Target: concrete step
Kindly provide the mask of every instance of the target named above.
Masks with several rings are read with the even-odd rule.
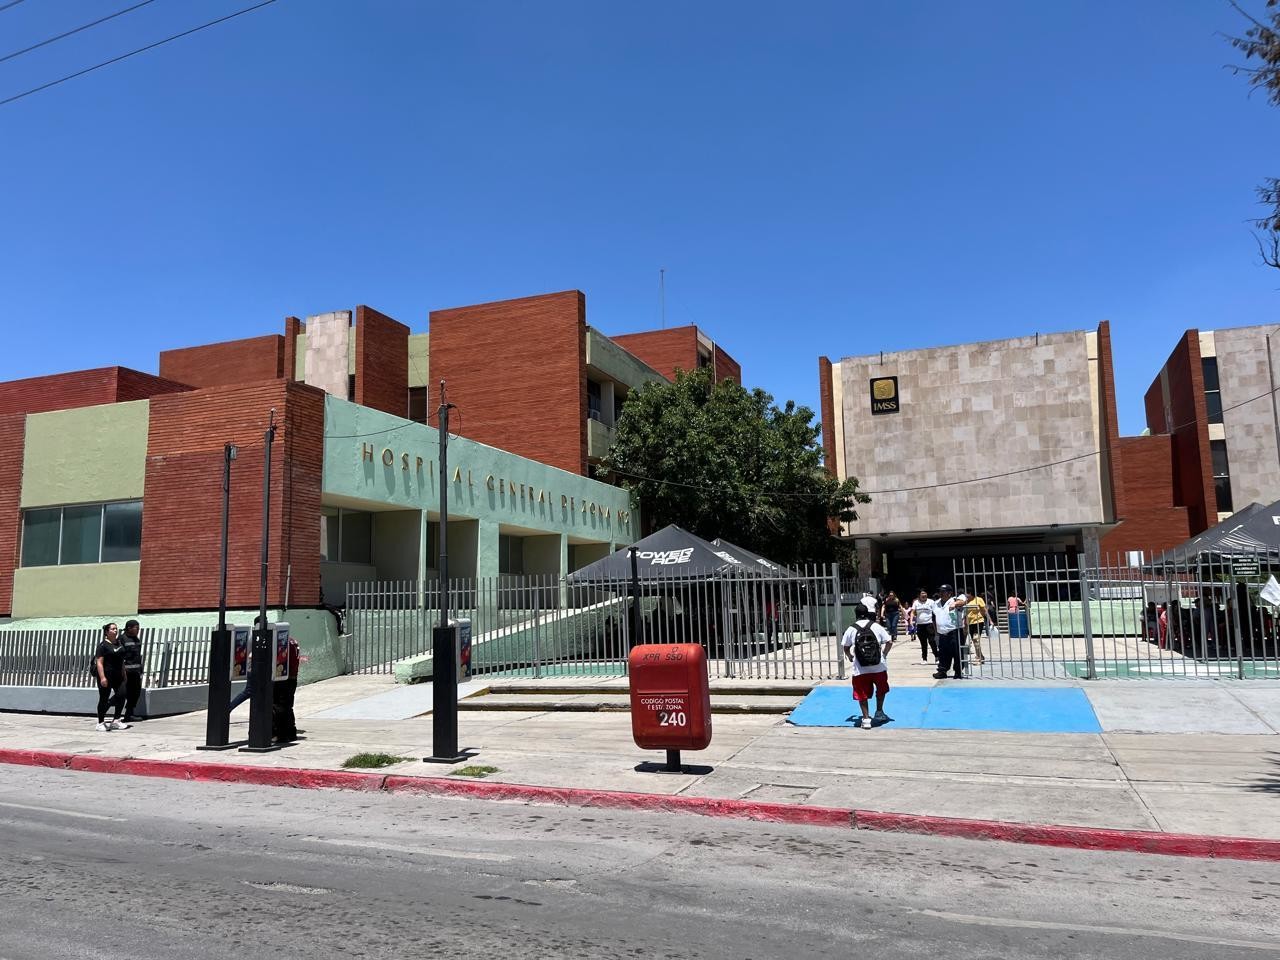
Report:
[[[495,693],[473,696],[459,701],[459,710],[474,711],[564,712],[630,712],[629,695],[615,693],[583,693],[576,691],[572,694],[525,694]],[[712,714],[788,714],[802,697],[796,696],[712,696]]]
[[[488,684],[488,695],[532,695],[537,696],[586,695],[626,695],[629,689],[628,681],[624,678],[614,681],[591,681],[576,683],[557,678],[552,680],[495,681]],[[798,699],[807,695],[821,681],[756,681],[712,680],[709,685],[713,699],[718,696],[749,697],[784,697]]]

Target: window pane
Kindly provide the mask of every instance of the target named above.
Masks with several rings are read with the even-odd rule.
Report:
[[[1213,470],[1213,476],[1220,477],[1229,475],[1229,467],[1226,440],[1212,440],[1210,442]]]
[[[140,559],[140,550],[142,526],[142,501],[130,501],[106,504],[104,508],[104,523],[102,547],[102,562],[136,561]]]
[[[63,507],[62,541],[60,562],[64,565],[99,562],[100,556],[102,505]]]
[[[323,508],[320,523],[321,527],[320,544],[320,555],[322,561],[335,561],[339,559],[338,553],[339,541],[339,521],[338,510],[331,508]]]
[[[1234,512],[1232,503],[1233,503],[1229,477],[1221,477],[1215,479],[1215,488],[1218,512],[1223,513],[1230,513]]]
[[[341,515],[341,562],[368,564],[372,563],[371,551],[372,541],[372,514],[366,512],[348,511],[344,510]]]
[[[1215,391],[1220,390],[1219,375],[1218,367],[1216,357],[1204,357],[1202,360],[1202,366],[1204,381],[1204,389],[1207,391]]]
[[[1209,423],[1223,423],[1223,414],[1221,396],[1218,391],[1206,392],[1206,403]]]
[[[597,420],[601,419],[602,401],[601,385],[597,382],[593,381],[588,381],[588,416]]]
[[[46,509],[25,511],[23,515],[22,546],[21,565],[25,567],[49,565],[56,565],[58,561],[59,529],[61,508]]]

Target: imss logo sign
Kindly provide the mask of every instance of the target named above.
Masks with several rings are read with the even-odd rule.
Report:
[[[871,413],[874,415],[900,412],[900,403],[897,376],[877,378],[870,380]]]

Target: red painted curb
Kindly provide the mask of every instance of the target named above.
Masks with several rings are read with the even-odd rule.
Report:
[[[187,761],[165,761],[83,755],[51,751],[0,748],[0,764],[6,764],[207,782],[221,782],[309,789],[339,789],[372,792],[383,791],[605,809],[679,813],[769,822],[998,841],[1109,852],[1131,852],[1174,856],[1280,862],[1280,840],[1164,833],[964,819],[721,798],[708,798],[467,780],[297,768],[280,768]]]
[[[730,799],[651,794],[578,788],[561,788],[509,783],[403,776],[387,776],[384,789],[394,792],[409,792],[435,796],[458,796],[479,799],[652,812],[681,812],[714,817],[722,817],[781,823],[848,828],[852,823],[852,811],[846,809]]]
[[[1280,861],[1280,841],[1257,838],[1178,834],[1143,831],[1085,827],[1029,824],[878,812],[854,810],[853,823],[855,829],[935,835],[1113,852],[1133,852],[1177,856],[1268,861]]]

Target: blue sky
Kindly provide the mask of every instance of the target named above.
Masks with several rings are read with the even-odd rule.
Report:
[[[1122,430],[1142,430],[1141,397],[1181,330],[1280,321],[1280,272],[1262,267],[1248,229],[1255,183],[1280,171],[1280,114],[1223,68],[1233,55],[1216,33],[1239,27],[1226,0],[1084,0],[1064,5],[1015,0],[800,3],[451,3],[403,0],[282,0],[259,11],[0,109],[0,276],[8,349],[0,352],[0,380],[115,363],[155,371],[159,349],[281,331],[281,318],[369,304],[422,331],[430,309],[570,288],[586,291],[590,324],[614,334],[658,325],[658,268],[667,268],[667,324],[698,323],[740,360],[748,383],[817,408],[817,358],[1081,328],[1112,320]],[[0,98],[247,5],[251,0],[161,0],[108,24],[0,65]],[[132,0],[30,0],[0,13],[0,55],[129,5]]]

